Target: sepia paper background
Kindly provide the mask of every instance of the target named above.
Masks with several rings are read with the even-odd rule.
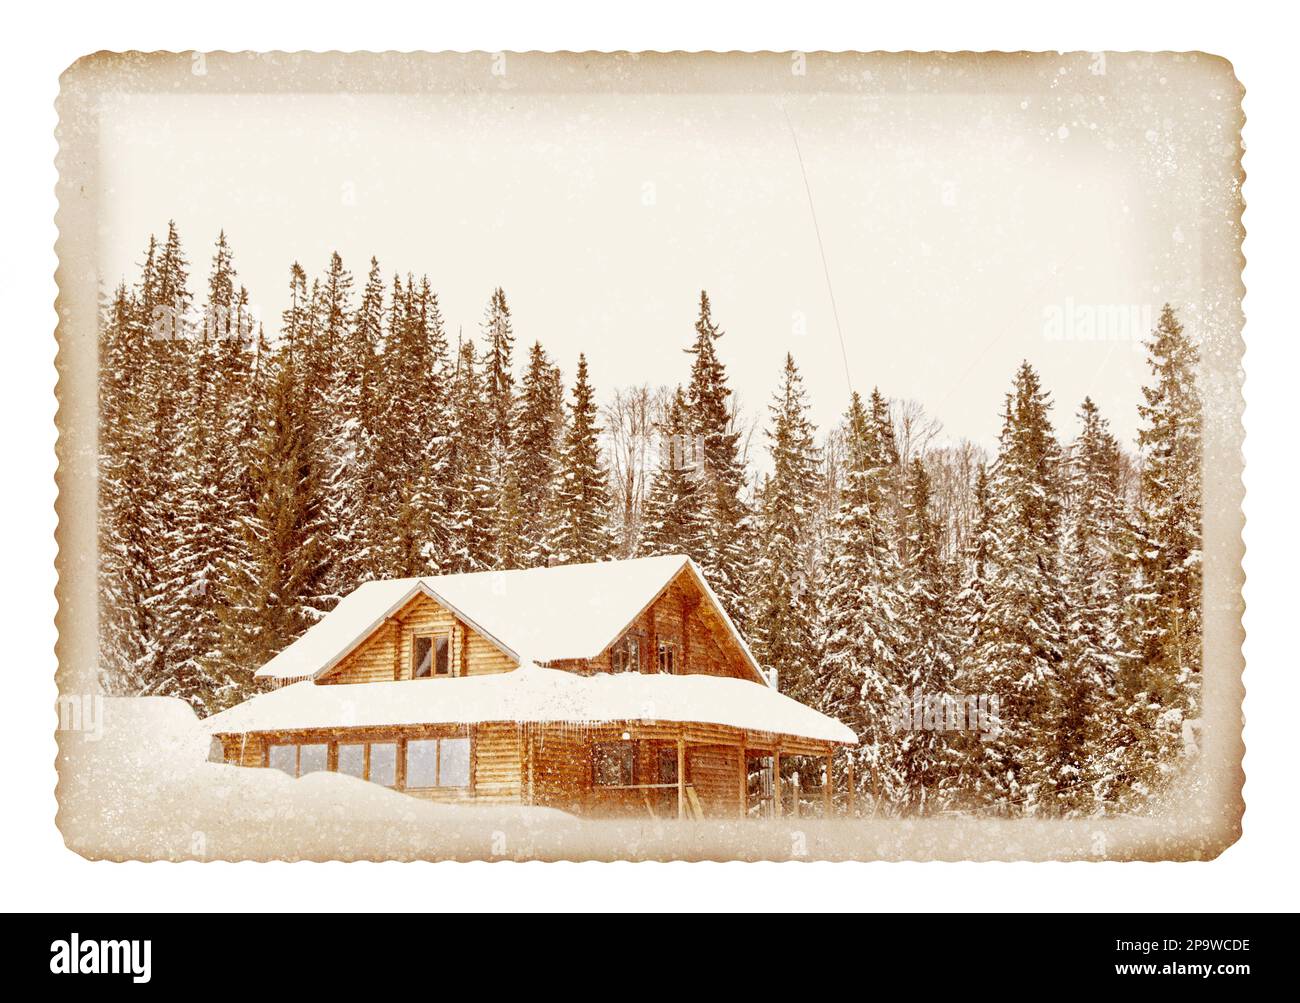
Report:
[[[624,822],[592,823],[514,834],[509,859],[1208,859],[1239,837],[1242,811],[1241,388],[1241,88],[1225,60],[1202,54],[1104,54],[1104,73],[1094,72],[1099,54],[921,54],[769,53],[689,54],[507,53],[505,75],[492,72],[499,54],[128,53],[88,56],[66,72],[59,102],[59,379],[58,682],[62,694],[88,694],[96,690],[96,313],[99,294],[121,277],[114,236],[122,210],[105,178],[106,125],[128,100],[209,101],[216,95],[283,95],[288,109],[329,94],[450,97],[472,111],[485,98],[540,99],[546,107],[602,99],[694,96],[709,104],[760,97],[816,114],[818,96],[876,101],[903,98],[919,129],[954,130],[984,99],[1021,100],[1041,110],[1045,144],[1060,121],[1078,122],[1080,89],[1062,77],[1085,78],[1121,145],[1160,181],[1161,205],[1150,208],[1147,241],[1163,247],[1175,227],[1180,235],[1158,297],[1188,305],[1203,336],[1201,384],[1204,398],[1204,707],[1201,751],[1170,811],[1159,817],[1058,822],[971,820],[861,821],[783,820],[762,825],[705,821],[683,831]],[[60,827],[70,848],[91,858],[276,858],[284,851],[255,832],[237,846],[161,845],[147,833],[114,832],[111,799],[129,794],[78,785],[79,762],[87,752],[82,736],[60,732]],[[356,827],[351,859],[424,857],[421,845]],[[490,828],[472,822],[446,838],[440,856],[492,860]],[[613,267],[653,285],[654,262],[638,259],[638,247],[610,246]],[[996,239],[970,245],[971,272],[998,271]],[[1077,254],[1088,263],[1126,252],[1117,244],[1081,243]],[[960,365],[940,383],[960,399],[965,378]],[[1132,372],[1130,395],[1140,381],[1141,355],[1119,360]],[[135,243],[157,220],[126,220]],[[294,855],[317,859],[340,857],[336,850],[306,848]],[[863,334],[848,327],[846,362]],[[954,317],[972,306],[961,298],[953,303]],[[952,354],[939,333],[935,355]],[[854,357],[851,378],[867,380]],[[791,229],[789,240],[806,242],[807,234]],[[1071,393],[1057,393],[1063,407],[1074,403]],[[997,310],[996,297],[975,308]]]

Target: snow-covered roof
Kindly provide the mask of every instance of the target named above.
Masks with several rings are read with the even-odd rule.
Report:
[[[413,597],[422,592],[451,609],[470,626],[519,662],[545,662],[596,657],[616,639],[684,567],[690,569],[743,654],[756,680],[767,682],[746,644],[693,561],[681,554],[621,561],[368,582],[351,592],[327,615],[257,671],[255,676],[283,681],[318,678],[329,671]]]
[[[746,680],[718,676],[623,673],[584,675],[527,664],[512,672],[452,678],[391,681],[324,686],[308,681],[288,685],[252,698],[202,722],[210,734],[438,724],[472,724],[486,722],[554,723],[643,722],[697,722],[854,745],[856,737],[845,725],[769,688]]]

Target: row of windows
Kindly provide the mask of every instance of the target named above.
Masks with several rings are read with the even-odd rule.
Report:
[[[613,742],[597,742],[592,745],[593,784],[598,787],[630,786],[636,783],[637,776],[653,769],[653,774],[647,782],[658,784],[677,784],[677,750],[673,748],[643,748],[639,743],[631,741]],[[640,769],[645,754],[651,757],[646,765]]]
[[[641,652],[642,644],[640,636],[635,634],[627,634],[611,648],[611,663],[613,672],[642,672]],[[678,645],[672,641],[660,641],[657,646],[655,670],[660,673],[672,674],[679,670]]]
[[[410,739],[405,744],[405,788],[467,788],[470,784],[470,738]],[[397,785],[398,742],[348,743],[340,742],[337,747],[337,771],[389,787]],[[329,770],[329,746],[324,743],[271,745],[268,750],[268,766],[296,777]]]

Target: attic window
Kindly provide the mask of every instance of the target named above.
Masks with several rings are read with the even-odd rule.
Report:
[[[414,639],[412,654],[412,678],[428,678],[432,676],[450,676],[449,649],[449,638],[445,635],[417,635]]]
[[[670,641],[661,641],[658,646],[657,661],[658,673],[672,674],[677,671],[677,643]]]
[[[611,649],[611,667],[613,672],[639,672],[641,664],[640,657],[640,638],[634,634],[628,634],[619,640]]]

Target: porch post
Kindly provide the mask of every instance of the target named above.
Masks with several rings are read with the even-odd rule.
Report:
[[[852,818],[856,816],[856,789],[854,777],[854,767],[851,755],[846,756],[847,773],[848,795],[847,809],[848,807],[848,817]]]
[[[781,818],[783,813],[782,806],[781,777],[780,768],[780,750],[778,746],[773,747],[773,818]]]
[[[677,816],[679,820],[685,816],[686,799],[685,794],[685,736],[679,733],[677,741]]]
[[[830,819],[833,815],[833,801],[832,754],[828,753],[825,757],[825,770],[823,790],[824,818]]]
[[[743,741],[738,748],[739,767],[738,788],[738,810],[740,818],[745,818],[747,813],[748,787],[746,750]]]

